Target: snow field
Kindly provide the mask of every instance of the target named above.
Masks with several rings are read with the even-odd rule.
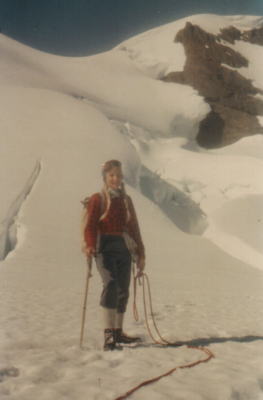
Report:
[[[89,293],[84,352],[79,350],[78,345],[82,299],[85,275],[85,262],[77,252],[72,266],[69,254],[64,254],[63,264],[48,253],[42,254],[37,263],[32,263],[32,250],[39,253],[39,246],[35,243],[34,247],[17,251],[16,257],[8,257],[2,269],[1,294],[5,312],[0,325],[5,327],[6,338],[2,343],[7,365],[16,365],[21,375],[15,379],[5,379],[0,388],[1,394],[9,399],[48,398],[85,398],[88,394],[90,398],[97,399],[102,396],[106,399],[114,398],[142,380],[159,374],[178,365],[199,359],[200,354],[184,347],[179,349],[160,349],[151,347],[142,323],[141,300],[139,306],[141,317],[139,323],[133,322],[130,308],[127,317],[126,326],[131,333],[138,333],[146,338],[146,348],[128,349],[113,354],[101,353],[102,336],[98,302],[101,284],[98,275],[94,270]],[[163,336],[171,340],[178,340],[193,344],[208,345],[217,357],[207,365],[191,370],[178,371],[174,377],[168,378],[154,386],[143,389],[147,395],[160,400],[175,391],[181,399],[205,397],[219,399],[226,395],[231,398],[233,390],[240,394],[259,390],[256,377],[262,376],[259,363],[262,346],[258,334],[262,329],[262,277],[261,273],[244,265],[228,256],[204,239],[175,232],[174,227],[156,208],[130,188],[130,192],[138,208],[147,248],[151,250],[148,256],[147,270],[150,275],[156,319]],[[247,359],[242,369],[236,367],[239,359]],[[148,221],[153,221],[157,229],[150,229]],[[162,242],[162,251],[156,246]],[[249,373],[250,379],[242,380]],[[31,196],[27,203],[35,201]],[[23,268],[16,268],[17,263]]]

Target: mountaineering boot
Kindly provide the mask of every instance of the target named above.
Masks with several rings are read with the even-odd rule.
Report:
[[[103,346],[104,351],[114,350],[116,346],[115,333],[114,329],[113,329],[108,328],[104,330],[104,348]]]
[[[137,343],[141,341],[141,338],[139,337],[133,337],[126,335],[123,331],[123,327],[122,329],[124,317],[124,313],[118,313],[117,311],[115,319],[115,340],[117,344],[124,344]]]
[[[116,316],[116,309],[112,309],[106,308],[103,307],[104,327],[104,351],[113,350],[122,350],[122,347],[119,345],[116,346],[115,322]]]
[[[125,344],[137,343],[141,342],[141,338],[139,337],[135,337],[129,336],[123,332],[124,331],[120,328],[116,328],[118,329],[115,329],[115,341],[118,345],[118,343]]]

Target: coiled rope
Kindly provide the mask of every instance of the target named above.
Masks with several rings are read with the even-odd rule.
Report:
[[[136,302],[137,294],[137,281],[142,286],[143,292],[143,301],[145,321],[148,333],[154,343],[166,347],[170,346],[177,347],[181,345],[176,342],[171,342],[163,338],[158,329],[154,316],[153,308],[152,303],[152,298],[149,279],[146,273],[144,273],[139,277],[134,275],[134,296],[133,307],[134,317],[137,322],[139,318],[138,310]],[[144,381],[124,394],[116,398],[115,400],[124,400],[131,396],[135,392],[141,388],[148,385],[156,382],[165,377],[170,375],[177,370],[180,369],[192,368],[202,363],[205,363],[211,360],[215,356],[208,348],[199,346],[195,346],[187,345],[187,348],[197,350],[205,353],[206,357],[197,361],[175,367],[168,371],[158,376],[148,380]],[[150,310],[150,314],[156,334],[158,339],[155,338],[149,324],[148,312],[146,296],[146,292],[148,293],[148,297]]]

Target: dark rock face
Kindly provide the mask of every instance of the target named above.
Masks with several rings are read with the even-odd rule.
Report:
[[[222,29],[221,28],[221,32],[218,36],[219,39],[222,39],[232,44],[234,44],[236,39],[237,40],[241,40],[252,43],[253,44],[263,45],[263,27],[246,31],[242,32],[240,31],[236,28],[232,26],[230,26],[230,27]]]
[[[185,28],[177,33],[175,41],[183,44],[186,55],[186,62],[183,72],[172,72],[162,79],[167,82],[173,82],[190,85],[198,91],[200,95],[204,97],[211,107],[211,111],[200,125],[197,142],[204,147],[220,147],[234,142],[244,136],[252,135],[263,131],[256,117],[258,115],[263,115],[263,101],[253,96],[263,93],[260,89],[254,87],[251,81],[243,77],[236,69],[248,66],[248,60],[242,55],[221,42],[233,43],[237,40],[252,40],[263,41],[263,28],[249,32],[241,33],[238,29],[231,27],[221,30],[221,33],[217,36],[204,31],[200,27],[187,22]]]
[[[241,38],[241,32],[236,28],[232,26],[230,26],[230,27],[222,29],[221,28],[221,33],[218,37],[220,38],[218,39],[222,39],[232,44],[236,43],[235,42],[235,40],[240,40]]]
[[[245,31],[242,35],[242,39],[245,41],[247,41],[254,44],[263,45],[263,27],[260,28],[256,29],[254,29],[249,31]]]

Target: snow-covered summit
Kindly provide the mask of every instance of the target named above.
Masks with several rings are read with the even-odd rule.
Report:
[[[196,136],[198,143],[205,147],[216,147],[233,143],[243,137],[263,133],[263,129],[258,118],[263,115],[263,103],[262,99],[263,87],[261,68],[263,57],[263,18],[241,16],[227,17],[212,15],[197,15],[192,17],[188,17],[153,30],[124,42],[118,49],[125,52],[137,66],[151,76],[169,83],[185,85],[194,88],[210,107],[210,111],[201,122]]]
[[[190,22],[201,27],[208,32],[218,36],[220,30],[230,26],[234,26],[239,29],[243,30],[247,30],[263,26],[263,17],[238,15],[230,16],[223,16],[212,14],[198,14],[186,17],[150,30],[129,39],[121,43],[115,48],[128,52],[130,56],[141,68],[151,72],[155,76],[162,76],[172,71],[178,71],[182,70],[185,62],[185,56],[183,46],[178,43],[174,43],[174,39],[179,30],[183,29],[186,23]]]

